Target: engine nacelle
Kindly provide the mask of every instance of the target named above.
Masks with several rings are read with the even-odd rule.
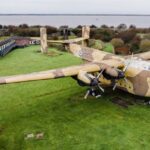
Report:
[[[87,85],[91,85],[91,82],[95,79],[95,75],[94,77],[93,75],[88,73],[85,71],[81,71],[83,70],[79,71],[78,76],[77,74],[77,79]]]

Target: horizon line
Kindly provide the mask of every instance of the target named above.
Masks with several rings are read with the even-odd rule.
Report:
[[[66,13],[62,14],[52,13],[43,13],[45,14],[41,13],[0,13],[1,16],[14,15],[44,15],[42,16],[47,15],[52,15],[50,16],[54,15],[53,16],[59,15],[60,16],[67,15],[65,16],[69,15],[67,16],[71,15],[74,16],[72,15],[76,16],[77,15],[84,16],[88,15],[86,16],[150,16],[150,14],[131,14],[117,13],[111,13],[113,14],[107,13],[99,13],[101,14],[97,13],[93,14],[95,13],[84,13],[86,14],[81,13],[77,14],[73,13]]]

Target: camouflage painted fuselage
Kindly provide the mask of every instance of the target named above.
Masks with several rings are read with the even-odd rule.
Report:
[[[121,89],[135,95],[147,97],[150,97],[150,63],[146,61],[138,60],[132,60],[132,61],[128,68],[126,72],[126,79],[128,80],[121,79],[116,81],[117,83],[117,88]],[[105,82],[103,78],[100,78],[100,80],[102,83]],[[111,82],[109,81],[107,82],[111,84]],[[126,63],[129,61],[125,61]]]
[[[128,79],[126,84],[125,82],[123,85],[123,82],[118,83],[119,85],[122,84],[121,87],[125,88],[128,92],[136,95],[150,97],[150,63],[146,61],[140,60],[126,60],[126,62],[131,61],[126,73],[127,79]]]

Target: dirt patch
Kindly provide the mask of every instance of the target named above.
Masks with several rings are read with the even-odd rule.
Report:
[[[111,102],[120,106],[124,108],[128,108],[128,106],[133,105],[134,105],[133,101],[128,101],[123,99],[119,97],[115,97],[111,99]]]

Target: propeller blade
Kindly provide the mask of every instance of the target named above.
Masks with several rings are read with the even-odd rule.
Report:
[[[88,95],[89,97],[90,91],[91,90],[88,90],[85,95],[84,98],[85,99],[87,99]]]
[[[125,67],[123,70],[124,74],[128,68],[130,64],[130,61]]]
[[[98,73],[97,79],[99,79],[99,78],[102,74],[104,71],[104,70],[103,68],[99,74]]]
[[[99,83],[98,85],[99,89],[104,93],[105,91],[100,85]]]
[[[123,70],[124,74],[125,73],[132,61],[134,56],[133,54],[133,52],[130,60],[126,66]]]
[[[113,90],[114,92],[117,86],[117,83],[116,82],[113,88]]]
[[[125,82],[128,82],[127,78],[124,78]]]
[[[101,95],[97,95],[96,98],[102,97],[101,96]]]

